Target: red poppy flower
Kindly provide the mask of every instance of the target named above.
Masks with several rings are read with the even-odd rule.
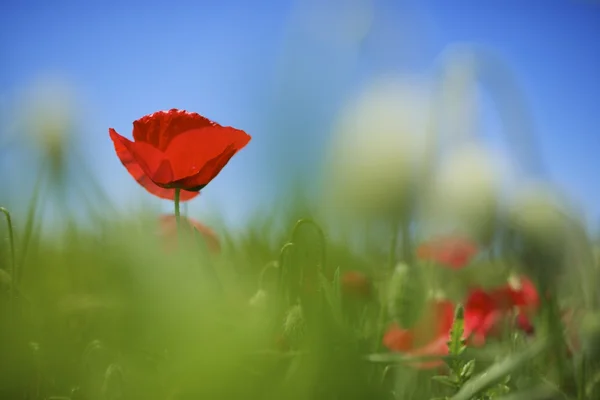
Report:
[[[341,278],[341,287],[344,294],[354,297],[361,298],[368,298],[371,293],[371,283],[366,275],[358,271],[348,271],[343,274]]]
[[[474,243],[465,238],[455,237],[444,237],[427,242],[419,246],[417,250],[417,256],[423,260],[431,260],[453,269],[460,269],[466,266],[477,253],[479,248]]]
[[[521,312],[519,312],[516,319],[516,325],[520,330],[524,332],[528,335],[533,335],[534,331],[534,329],[533,325],[527,315]]]
[[[117,133],[114,129],[110,128],[109,133],[114,145],[117,155],[132,176],[149,192],[163,199],[173,200],[177,188],[182,190],[180,194],[180,201],[187,201],[198,195],[198,191],[207,185],[239,150],[246,146],[251,137],[243,131],[230,127],[224,127],[198,114],[176,109],[166,111],[159,111],[141,118],[133,122],[133,142]]]
[[[443,356],[448,354],[448,346],[449,336],[454,320],[454,313],[455,307],[452,302],[445,300],[436,300],[429,303],[429,308],[415,326],[409,329],[404,329],[395,324],[390,325],[383,339],[383,343],[389,350],[404,353],[410,356]],[[434,368],[444,364],[442,360],[428,361],[411,363],[415,368],[424,369]],[[464,336],[468,335],[466,328]]]
[[[213,230],[196,220],[182,216],[180,216],[180,221],[184,227],[197,230],[204,239],[208,249],[211,253],[216,254],[220,253],[221,248],[219,240],[216,234]],[[162,215],[159,220],[161,234],[168,240],[167,244],[170,249],[177,247],[177,223],[175,215]]]
[[[533,283],[525,278],[521,278],[521,288],[516,289],[507,284],[488,291],[478,288],[472,289],[465,304],[465,320],[473,334],[473,341],[477,344],[483,344],[487,336],[498,336],[501,332],[501,325],[508,316],[516,317],[516,326],[529,334],[533,332],[533,327],[528,317],[539,307],[539,297]]]

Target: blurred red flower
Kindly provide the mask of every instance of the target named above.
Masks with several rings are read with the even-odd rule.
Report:
[[[371,294],[372,289],[370,280],[366,275],[361,272],[357,271],[347,271],[342,275],[341,280],[341,288],[343,293],[349,296],[357,298],[368,298]]]
[[[395,323],[389,326],[384,336],[383,341],[384,346],[392,351],[404,353],[409,356],[442,356],[447,355],[449,336],[454,320],[454,313],[455,307],[453,303],[447,300],[432,300],[428,305],[423,317],[410,329],[403,329]],[[415,368],[424,369],[434,368],[443,365],[443,360],[435,360],[431,361],[415,362],[410,364]],[[465,329],[465,336],[469,334]]]
[[[533,283],[529,279],[522,277],[519,289],[506,284],[487,291],[481,288],[475,288],[470,291],[465,306],[465,320],[473,334],[473,344],[483,344],[486,337],[500,335],[502,323],[509,317],[515,318],[516,327],[529,334],[533,333],[533,326],[530,321],[530,316],[539,308],[539,296]]]
[[[216,234],[213,230],[196,220],[182,216],[180,216],[180,221],[184,229],[189,229],[190,233],[194,229],[198,231],[205,241],[208,249],[211,253],[216,254],[220,253],[221,249],[220,242]],[[177,244],[177,223],[175,215],[162,215],[159,219],[161,235],[167,240],[167,246],[171,249],[176,248]]]
[[[176,109],[165,111],[159,111],[141,118],[133,122],[133,142],[117,133],[113,128],[108,129],[119,159],[133,177],[149,192],[163,199],[174,200],[175,188],[182,189],[179,201],[187,201],[197,196],[199,191],[211,181],[237,152],[247,145],[251,137],[243,131],[230,127],[224,127],[198,114]]]
[[[460,269],[466,266],[477,253],[478,251],[477,245],[468,239],[459,237],[442,237],[424,243],[417,248],[417,255],[419,259],[433,261],[453,269]]]

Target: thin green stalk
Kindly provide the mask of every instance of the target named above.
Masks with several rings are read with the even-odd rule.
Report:
[[[46,164],[44,162],[41,166],[40,173],[36,182],[32,198],[28,208],[27,217],[21,241],[21,247],[18,265],[20,266],[16,275],[16,283],[20,282],[23,276],[25,263],[32,237],[35,230],[35,224],[39,209],[39,200],[46,174],[45,172],[46,168]]]
[[[174,204],[174,208],[177,225],[179,228],[180,220],[180,188],[176,188],[175,191]]]
[[[10,309],[14,316],[14,306],[16,270],[15,250],[14,241],[14,231],[11,216],[9,211],[5,207],[0,207],[0,211],[4,214],[7,222],[9,237],[9,241],[11,256],[11,266],[10,275],[11,279],[10,286]]]
[[[578,382],[577,392],[578,400],[584,400],[586,397],[586,380],[587,368],[586,370],[587,364],[587,360],[585,356],[581,356],[578,374]]]
[[[409,223],[408,221],[404,221],[400,226],[402,239],[402,256],[404,262],[410,265],[412,262],[412,243],[410,234]],[[397,231],[396,234],[397,236]]]
[[[286,303],[286,307],[291,305],[295,299],[292,299],[292,295],[297,294],[295,289],[292,287],[294,284],[290,279],[291,272],[288,265],[289,257],[288,253],[293,249],[294,243],[288,242],[281,248],[278,260],[279,276],[279,286],[280,294]]]
[[[395,267],[396,263],[396,250],[398,238],[399,230],[399,222],[395,220],[392,226],[392,233],[390,243],[388,263],[388,272],[392,273]],[[374,349],[375,353],[379,351],[381,342],[381,338],[383,334],[384,328],[385,317],[387,312],[387,302],[384,300],[380,306],[377,322],[376,329],[376,339]]]
[[[397,245],[399,233],[399,228],[400,224],[397,222],[392,223],[392,233],[390,241],[389,255],[388,262],[388,270],[391,271],[393,270],[396,264],[397,258]],[[404,231],[403,233],[403,241],[404,239]]]
[[[320,264],[318,267],[321,272],[323,272],[325,268],[327,255],[325,235],[322,229],[314,220],[307,218],[299,219],[293,228],[290,241],[293,243],[298,243],[298,232],[302,225],[310,225],[314,228],[318,235],[321,243],[320,260]]]

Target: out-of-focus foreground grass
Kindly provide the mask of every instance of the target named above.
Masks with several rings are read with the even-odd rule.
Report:
[[[346,134],[333,144],[331,193],[315,204],[286,203],[283,211],[252,222],[243,230],[220,235],[221,252],[210,252],[201,235],[183,231],[175,242],[160,230],[156,214],[143,210],[131,215],[90,214],[93,230],[70,221],[66,208],[63,227],[42,235],[34,210],[45,198],[22,199],[31,211],[2,224],[0,248],[0,397],[7,399],[430,399],[434,398],[589,399],[600,397],[598,303],[599,265],[594,243],[571,212],[551,202],[544,193],[503,203],[486,173],[487,158],[472,140],[465,141],[440,167],[431,115],[418,88],[407,81],[379,81],[342,116],[338,130]],[[441,366],[431,369],[415,368],[415,361],[442,359],[442,355],[392,353],[383,346],[383,335],[393,320],[411,328],[427,301],[442,296],[461,304],[472,287],[492,288],[518,275],[531,278],[540,294],[542,308],[531,318],[536,332],[527,334],[513,328],[461,353],[456,339],[450,347],[450,372],[458,369],[452,358],[476,361],[462,365],[456,377]],[[448,269],[418,257],[417,247],[448,226],[470,236],[478,243],[478,256],[460,270]],[[61,194],[60,164],[56,162],[44,182]],[[49,141],[48,160],[61,160],[55,143]],[[566,308],[580,316],[566,323],[558,315]],[[421,335],[435,330],[436,320]]]

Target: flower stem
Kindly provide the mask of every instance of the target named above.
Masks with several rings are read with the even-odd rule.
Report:
[[[388,270],[393,271],[396,265],[397,259],[397,249],[399,233],[400,223],[397,221],[393,221],[391,228],[391,232],[389,252],[388,259]],[[403,233],[403,240],[404,238],[404,231]]]
[[[414,260],[413,253],[413,244],[411,236],[410,227],[410,220],[404,220],[401,225],[403,259],[407,264],[412,264]]]
[[[11,311],[14,317],[14,301],[15,295],[16,273],[15,247],[14,244],[14,233],[12,221],[11,216],[8,210],[4,207],[0,207],[0,212],[4,214],[7,222],[8,228],[10,249],[11,253],[11,268],[10,275],[11,279],[10,286],[10,307]]]
[[[180,188],[176,188],[175,191],[174,202],[175,214],[177,225],[179,225],[180,221]]]

